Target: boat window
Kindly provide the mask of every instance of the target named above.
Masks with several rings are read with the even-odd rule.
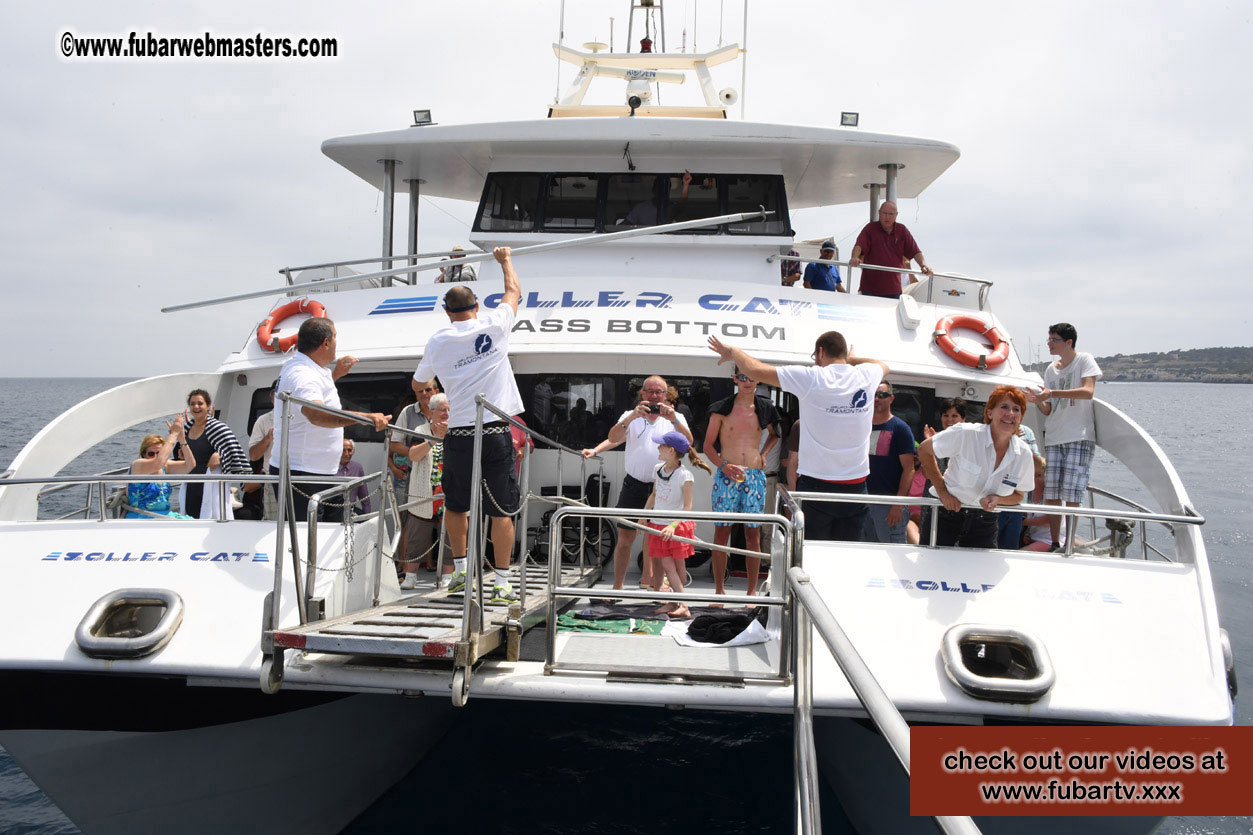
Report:
[[[396,417],[402,408],[416,400],[411,384],[412,373],[399,372],[343,376],[336,384],[343,410],[369,413],[376,412]],[[383,442],[384,434],[359,424],[354,424],[344,428],[344,437],[357,442]]]
[[[475,226],[475,231],[533,231],[539,214],[538,208],[540,195],[541,174],[535,173],[505,173],[489,175]]]
[[[715,216],[723,214],[720,192],[720,177],[715,175],[693,173],[687,196],[683,198],[683,175],[681,171],[678,175],[669,177],[669,196],[667,216],[664,222],[681,222]],[[718,231],[716,225],[681,231],[673,234],[712,234]]]
[[[544,231],[565,232],[592,232],[596,231],[598,191],[600,174],[555,174],[549,176],[545,196],[542,227]]]
[[[524,417],[529,427],[566,446],[576,449],[589,448],[604,440],[623,413],[639,402],[639,392],[647,375],[603,375],[525,374],[516,376],[525,407]],[[667,377],[668,384],[676,388],[679,397],[674,407],[687,419],[696,441],[695,447],[700,451],[710,403],[735,394],[730,378]]]
[[[658,209],[665,195],[666,179],[664,175],[631,173],[608,175],[607,182],[603,227],[608,231],[654,225],[658,222]]]
[[[790,235],[790,225],[786,209],[782,177],[772,175],[726,175],[724,179],[727,197],[726,214],[758,210],[762,207],[775,213],[765,220],[726,225],[729,234]]]

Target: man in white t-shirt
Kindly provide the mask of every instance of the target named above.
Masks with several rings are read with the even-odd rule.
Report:
[[[851,356],[843,335],[830,330],[816,338],[813,367],[794,365],[775,367],[755,359],[741,349],[727,346],[715,337],[709,337],[709,347],[719,355],[719,363],[734,362],[741,372],[757,382],[775,386],[798,397],[800,405],[800,437],[798,462],[797,491],[842,494],[865,494],[869,465],[869,440],[871,431],[873,394],[890,369],[883,361]],[[861,541],[867,512],[865,503],[810,501],[803,503],[806,524],[805,538]]]
[[[445,523],[454,558],[454,570],[449,587],[451,594],[464,590],[466,585],[468,513],[471,505],[473,453],[477,407],[474,398],[479,395],[512,417],[523,412],[522,400],[508,360],[508,342],[521,298],[520,282],[511,262],[509,247],[496,247],[492,253],[504,272],[504,292],[498,307],[481,314],[477,298],[468,283],[457,284],[444,295],[444,307],[451,323],[431,336],[413,378],[418,389],[430,386],[436,375],[444,386],[451,408],[444,448],[442,484],[445,496]],[[507,573],[514,544],[514,521],[509,514],[517,511],[520,499],[509,423],[485,411],[481,456],[483,481],[482,508],[492,519],[491,536],[496,567],[492,601],[506,603],[517,599]]]
[[[658,443],[653,436],[675,429],[691,442],[692,436],[686,419],[667,402],[667,383],[661,376],[650,376],[643,382],[637,407],[623,414],[609,432],[608,438],[590,449],[583,449],[583,457],[588,458],[626,442],[625,461],[625,475],[616,506],[620,508],[643,509],[653,488],[653,473],[658,463]],[[619,526],[614,555],[614,588],[622,590],[637,529]],[[647,583],[651,576],[649,561],[645,560],[642,582]]]
[[[283,366],[277,382],[277,390],[317,403],[343,410],[335,383],[358,362],[352,355],[336,359],[336,332],[333,322],[326,318],[311,318],[302,323],[298,332],[296,350]],[[355,420],[304,406],[292,411],[287,451],[291,474],[295,476],[322,475],[336,476],[343,452],[343,427],[357,424]],[[273,436],[269,461],[270,473],[280,473],[282,441],[286,426],[284,400],[275,401]],[[297,521],[307,520],[308,497],[329,487],[330,483],[295,483],[292,492],[292,507]],[[357,416],[370,419],[376,431],[382,431],[391,419],[389,414],[352,412]],[[321,506],[318,513],[333,518],[336,514]]]
[[[1043,372],[1044,388],[1036,392],[1026,391],[1028,399],[1035,403],[1045,416],[1045,438],[1046,466],[1044,496],[1044,504],[1080,506],[1087,489],[1096,436],[1093,403],[1096,382],[1103,374],[1091,353],[1076,352],[1077,331],[1073,325],[1065,322],[1050,326],[1048,342],[1050,352],[1059,358]],[[1050,528],[1053,539],[1052,551],[1060,548],[1061,516],[1050,516]]]

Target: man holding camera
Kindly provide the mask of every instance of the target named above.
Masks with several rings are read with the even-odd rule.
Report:
[[[608,438],[590,449],[583,449],[583,457],[588,458],[626,442],[625,476],[616,507],[620,508],[643,509],[652,491],[653,473],[658,463],[658,443],[652,439],[655,434],[661,434],[673,427],[691,442],[692,436],[686,420],[666,402],[667,384],[661,376],[651,376],[644,381],[637,406],[623,414],[609,432]],[[637,529],[620,526],[614,554],[614,588],[622,590]],[[650,567],[646,559],[644,566],[644,582],[648,577]]]

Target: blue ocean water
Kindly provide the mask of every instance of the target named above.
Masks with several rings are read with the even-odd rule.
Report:
[[[473,831],[578,833],[667,832],[784,833],[791,830],[791,718],[566,704],[557,710],[548,704],[470,702],[448,734],[417,767],[344,831],[356,835],[412,828],[417,821],[430,830],[469,826]],[[1253,412],[1253,386],[1102,383],[1097,395],[1126,412],[1149,431],[1173,461],[1196,507],[1208,519],[1203,531],[1216,584],[1221,619],[1232,639],[1238,664],[1253,659],[1253,568],[1248,561],[1253,483],[1253,438],[1221,422],[1186,418],[1198,410],[1163,408],[1163,404],[1195,404],[1221,398],[1229,415]],[[123,380],[0,378],[0,469],[4,468],[38,429],[66,408]],[[0,749],[0,832],[69,835],[78,831]],[[130,462],[144,433],[164,428],[160,421],[122,433],[74,462],[66,472],[88,474]],[[454,776],[485,772],[508,798],[508,815],[501,815],[494,803],[449,803]],[[1169,818],[1158,832],[1180,835],[1253,832],[1253,818]],[[1092,483],[1134,499],[1147,501],[1147,492],[1111,458],[1098,452]],[[823,793],[827,831],[840,831],[835,798]],[[1237,703],[1237,723],[1253,726],[1253,701]],[[62,511],[82,505],[82,493],[63,498]]]

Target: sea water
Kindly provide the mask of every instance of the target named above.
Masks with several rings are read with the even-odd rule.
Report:
[[[779,833],[791,832],[791,716],[733,714],[641,708],[471,700],[447,735],[419,765],[344,831],[354,835],[415,829],[539,833],[682,832]],[[1148,431],[1172,460],[1195,507],[1207,519],[1203,532],[1216,587],[1221,622],[1230,634],[1238,665],[1253,663],[1253,568],[1248,559],[1253,498],[1253,436],[1240,430],[1238,421],[1204,419],[1204,404],[1221,400],[1224,416],[1253,414],[1253,386],[1170,383],[1102,383],[1097,396],[1123,410]],[[68,407],[123,381],[104,379],[0,379],[0,469],[47,422]],[[78,831],[0,749],[0,832],[67,835]],[[165,430],[161,420],[119,434],[68,466],[65,473],[84,474],[127,465],[135,456],[143,434]],[[1097,450],[1092,484],[1152,506],[1147,491],[1111,457]],[[1169,818],[1158,832],[1180,835],[1250,832],[1253,818]],[[823,789],[823,813],[827,831],[845,831],[835,799]],[[1253,699],[1237,703],[1237,723],[1253,725]],[[82,493],[63,498],[65,511],[81,505]],[[472,798],[456,787],[470,786]],[[171,417],[182,405],[171,403]]]

